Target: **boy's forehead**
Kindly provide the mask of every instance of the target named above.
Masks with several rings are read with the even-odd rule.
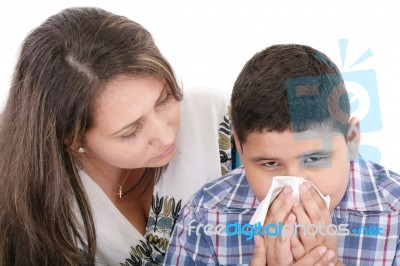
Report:
[[[297,152],[302,152],[302,149],[323,150],[330,150],[331,148],[332,139],[339,136],[342,136],[342,134],[328,125],[326,126],[317,126],[312,129],[300,132],[292,132],[290,129],[282,132],[264,130],[260,132],[258,131],[252,132],[247,135],[243,148],[252,154],[251,148],[254,152],[261,151],[265,152],[272,151],[282,151],[282,149],[291,149],[285,152],[289,152],[297,150]]]
[[[293,138],[297,140],[316,139],[324,139],[331,138],[338,135],[342,135],[342,134],[339,130],[335,130],[332,126],[324,124],[325,125],[320,125],[315,127],[315,128],[300,132],[292,132],[290,131]]]
[[[261,134],[267,137],[275,136],[275,138],[287,138],[288,136],[292,136],[292,138],[297,140],[316,139],[322,139],[339,135],[342,135],[342,133],[329,124],[324,124],[320,125],[317,125],[310,129],[304,131],[298,132],[294,132],[289,129],[281,132],[279,131],[270,131],[266,130],[256,131],[249,132],[246,136],[246,142],[255,138],[259,138]]]

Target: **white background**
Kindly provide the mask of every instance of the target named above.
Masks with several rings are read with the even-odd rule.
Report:
[[[371,69],[375,69],[383,128],[379,132],[362,133],[362,143],[378,147],[381,153],[381,163],[396,172],[400,172],[399,156],[400,148],[399,104],[400,90],[399,86],[400,70],[400,4],[395,1],[266,1],[198,0],[164,1],[137,1],[133,0],[125,1],[7,1],[1,2],[0,21],[0,105],[5,100],[19,47],[25,36],[48,17],[64,8],[74,6],[97,6],[118,14],[124,15],[146,27],[153,35],[160,49],[170,62],[183,83],[186,90],[195,87],[209,87],[221,90],[228,95],[239,72],[246,61],[256,52],[270,45],[280,43],[299,43],[309,45],[327,54],[344,72]],[[348,39],[347,54],[343,68],[339,47],[339,39]],[[372,52],[373,56],[349,70],[351,65],[369,48]]]

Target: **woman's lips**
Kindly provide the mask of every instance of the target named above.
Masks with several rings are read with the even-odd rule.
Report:
[[[169,146],[163,153],[156,157],[158,159],[162,159],[169,156],[173,153],[175,149],[176,144],[175,142]]]

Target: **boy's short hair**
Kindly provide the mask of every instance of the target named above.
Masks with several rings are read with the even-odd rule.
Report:
[[[293,44],[286,45],[273,45],[256,54],[245,64],[234,85],[231,101],[232,109],[232,119],[233,127],[240,143],[244,143],[248,134],[255,131],[261,132],[265,130],[269,132],[274,131],[282,132],[289,129],[293,132],[301,132],[325,124],[331,125],[332,129],[347,135],[350,112],[350,105],[343,79],[336,65],[324,54],[308,46]]]

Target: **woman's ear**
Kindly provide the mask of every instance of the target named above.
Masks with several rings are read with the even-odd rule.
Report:
[[[360,141],[361,136],[360,135],[360,123],[357,117],[352,117],[349,123],[349,127],[346,139],[347,143],[348,155],[349,160],[352,161],[357,157]]]
[[[68,148],[71,153],[74,154],[82,153],[82,148],[84,151],[84,146],[82,142],[78,140],[77,140],[73,142]],[[63,143],[67,145],[67,141],[66,141]]]

